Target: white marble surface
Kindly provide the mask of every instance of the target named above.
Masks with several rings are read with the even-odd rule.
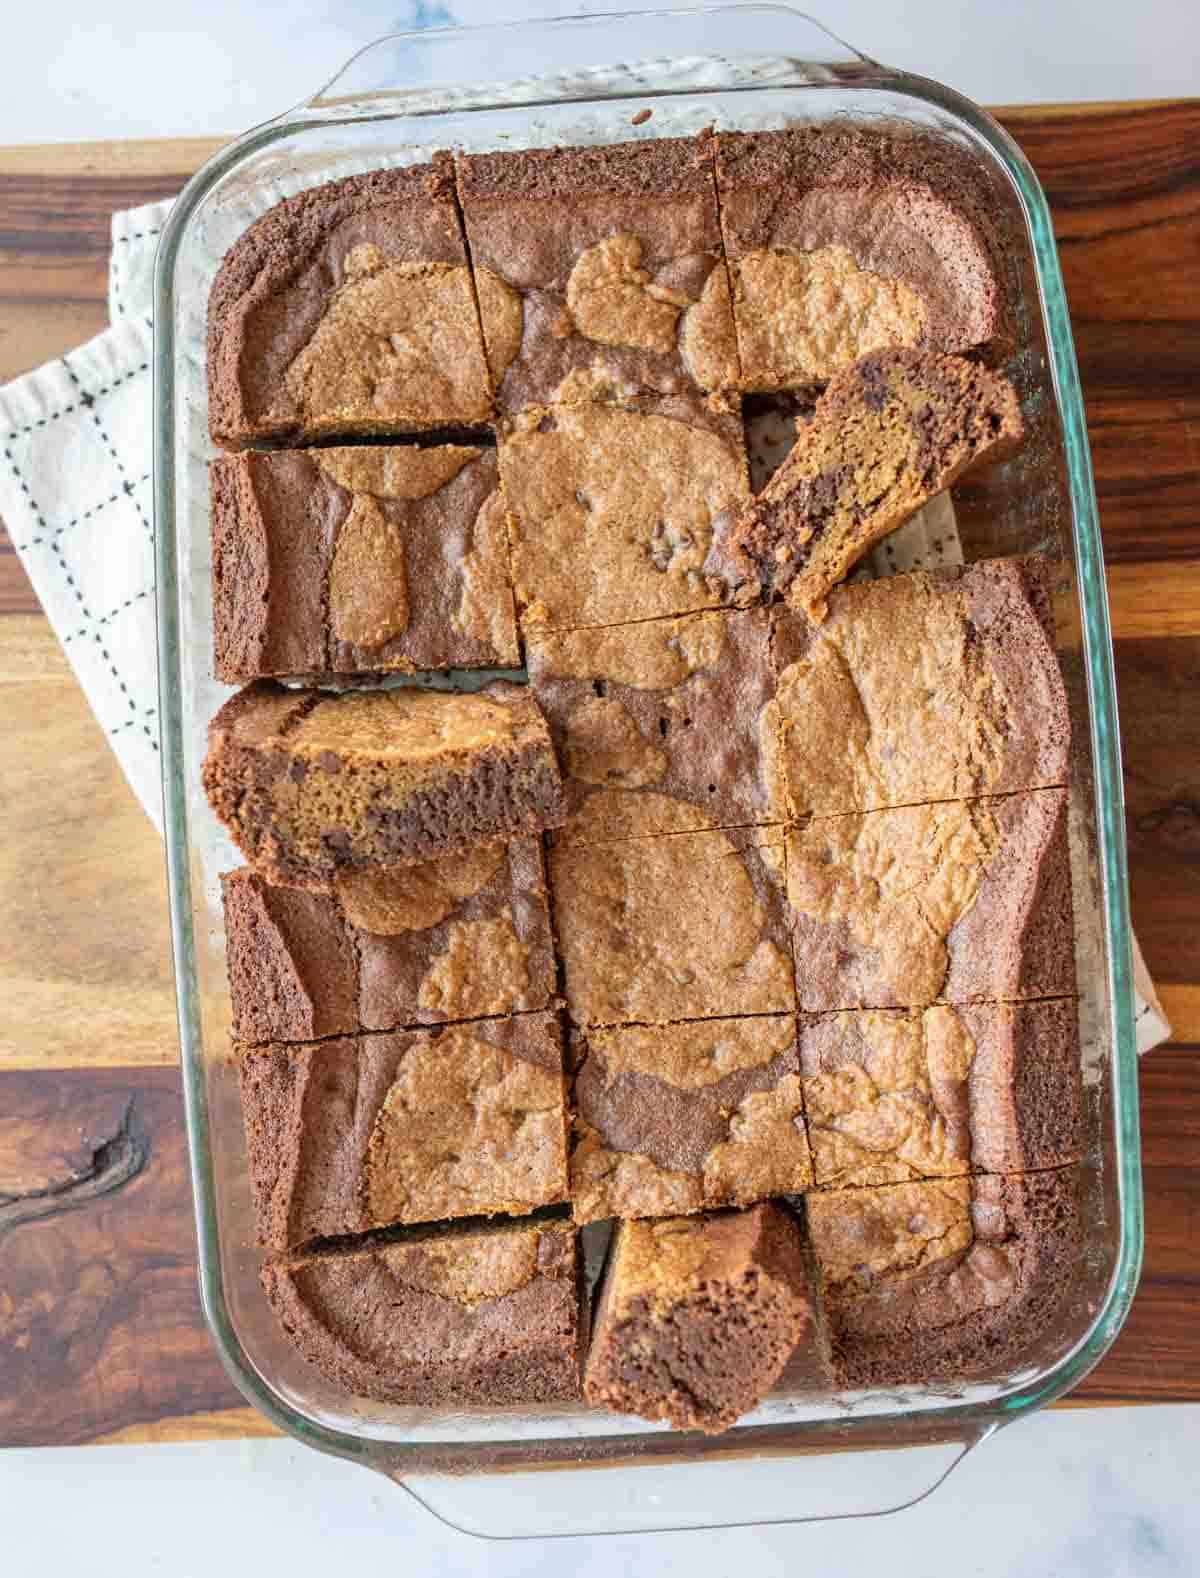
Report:
[[[181,1578],[287,1572],[290,1578],[397,1571],[434,1575],[484,1572],[497,1578],[571,1570],[574,1578],[624,1571],[705,1578],[814,1572],[830,1578],[884,1571],[891,1578],[1184,1578],[1200,1572],[1200,1407],[1061,1411],[1028,1421],[977,1450],[930,1500],[893,1518],[704,1534],[491,1545],[448,1531],[389,1485],[364,1471],[279,1441],[18,1451],[0,1455],[0,1574],[5,1578],[137,1578],[157,1572]],[[0,143],[234,132],[304,97],[359,45],[394,27],[517,14],[551,14],[563,6],[510,0],[327,0],[316,6],[281,0],[107,0],[55,0],[6,15]],[[842,0],[812,7],[874,56],[936,76],[987,103],[1166,95],[1199,89],[1200,9],[1194,0],[1005,0]],[[571,1482],[617,1507],[635,1488],[625,1474],[608,1472]],[[619,10],[619,1],[583,2],[575,10]],[[820,1476],[819,1459],[787,1471]],[[543,1479],[536,1494],[552,1498],[556,1482]],[[877,1468],[886,1500],[887,1458]]]

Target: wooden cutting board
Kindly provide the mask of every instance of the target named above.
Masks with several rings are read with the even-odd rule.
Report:
[[[197,1293],[160,844],[121,777],[8,543],[0,531],[0,1444],[24,1445],[269,1433],[227,1380],[204,1330]],[[1073,1395],[1076,1403],[1200,1400],[1200,1325],[1194,1309],[1200,1234],[1200,102],[1025,108],[1000,115],[1030,156],[1050,196],[1075,325],[1108,555],[1120,691],[1135,923],[1176,1035],[1141,1067],[1148,1235],[1145,1277],[1128,1325],[1107,1358]],[[0,380],[63,352],[104,327],[110,212],[172,194],[217,144],[184,141],[61,145],[0,151]]]

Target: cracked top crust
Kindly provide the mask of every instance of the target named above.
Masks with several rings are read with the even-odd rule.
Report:
[[[628,840],[601,845],[553,847],[549,855],[549,871],[556,925],[564,966],[566,995],[574,1022],[580,1026],[631,1023],[662,1024],[678,1020],[792,1011],[795,1001],[784,911],[782,829],[712,831]]]
[[[215,442],[236,448],[259,439],[291,439],[339,434],[400,432],[484,422],[491,408],[483,348],[465,248],[453,202],[449,161],[441,158],[432,164],[355,176],[306,191],[277,205],[234,244],[219,269],[209,300],[208,375],[211,432]]]
[[[812,1172],[802,1110],[794,1021],[787,1016],[588,1032],[575,1080],[576,1141],[571,1158],[571,1188],[575,1220],[582,1222],[614,1216],[662,1216],[721,1206],[745,1205],[772,1195],[802,1191],[812,1183]]]
[[[458,156],[457,179],[475,271],[493,381],[502,411],[615,396],[689,394],[737,387],[738,370],[728,280],[721,252],[710,139],[661,139],[608,147],[561,148]]]
[[[739,419],[681,399],[621,404],[591,404],[528,411],[500,435],[500,469],[508,510],[513,575],[522,624],[527,631],[608,625],[717,607],[736,599],[727,584],[704,569],[715,534],[736,516],[749,496],[744,443]]]
[[[561,1043],[553,1014],[532,1014],[429,1031],[407,1031],[294,1045],[239,1049],[239,1071],[260,1240],[272,1248],[289,1248],[314,1239],[361,1232],[399,1222],[413,1223],[494,1213],[519,1215],[566,1198],[566,1115]]]
[[[828,620],[816,627],[802,614],[778,608],[772,614],[772,648],[778,679],[775,701],[783,771],[793,816],[829,814],[1059,785],[1066,780],[1070,734],[1067,700],[1054,645],[1054,629],[1042,560],[983,561],[962,569],[905,575],[843,587],[832,595]]]

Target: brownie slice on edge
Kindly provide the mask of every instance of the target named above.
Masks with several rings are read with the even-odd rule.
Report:
[[[1062,785],[1067,780],[1070,740],[1068,703],[1056,651],[1048,584],[1051,569],[1044,559],[980,561],[964,568],[899,575],[838,588],[830,596],[828,618],[819,626],[787,607],[772,610],[772,654],[779,678],[771,711],[779,730],[779,759],[792,815],[797,818]]]
[[[246,867],[222,877],[227,952],[234,1035],[245,1043],[312,1040],[327,1036],[546,1009],[554,998],[556,973],[541,850],[536,838],[480,845],[467,853],[389,871],[364,868],[339,875],[336,896],[270,885]]]
[[[252,1048],[236,1047],[251,1178],[260,1242],[273,1249],[294,1248],[316,1238],[336,1237],[401,1223],[417,1223],[482,1215],[521,1215],[567,1198],[567,1111],[561,1039],[554,1014],[542,1013],[434,1029]]]
[[[429,164],[370,172],[319,186],[283,201],[254,224],[230,249],[219,268],[209,299],[207,362],[210,426],[214,443],[237,449],[262,440],[305,441],[324,436],[386,434],[483,424],[492,412],[484,348],[454,193],[448,154]]]
[[[762,491],[731,526],[723,522],[706,570],[727,575],[737,600],[746,586],[778,593],[818,622],[825,617],[828,595],[868,550],[976,464],[1002,458],[1017,448],[1024,430],[1016,392],[1003,376],[960,358],[915,351],[889,351],[867,356],[834,376],[818,402],[812,420],[798,427],[792,450]]]
[[[588,1032],[577,1047],[574,1088],[575,1138],[569,1165],[573,1214],[578,1223],[612,1217],[652,1217],[749,1204],[768,1197],[802,1191],[812,1184],[812,1166],[806,1137],[794,1018],[789,1015]]]
[[[799,1043],[805,1113],[817,1187],[828,1188],[894,1183],[977,1172],[1010,1173],[1055,1167],[1081,1159],[1081,1060],[1076,999],[931,1007],[924,1010],[867,1010],[801,1018]]]
[[[500,428],[499,463],[507,510],[513,579],[522,627],[527,633],[622,624],[639,619],[673,616],[758,597],[758,587],[735,588],[704,568],[714,542],[732,523],[750,498],[745,444],[739,415],[680,395],[525,410]]]
[[[546,724],[529,690],[500,681],[474,693],[406,688],[332,695],[259,682],[229,699],[211,722],[202,779],[209,801],[251,866],[269,882],[328,891],[346,870],[415,865],[498,839],[535,834],[565,821],[561,779]]]
[[[233,684],[260,677],[519,666],[520,660],[507,562],[506,532],[494,450],[463,445],[348,446],[242,454],[219,459],[211,465],[215,663],[217,678]]]
[[[792,1012],[795,1003],[783,881],[784,832],[778,828],[713,831],[629,839],[608,844],[555,846],[548,852],[553,911],[570,1014],[577,1027],[668,1023],[683,1020]]]
[[[723,233],[730,270],[743,389],[775,390],[823,381],[859,358],[890,346],[961,352],[985,342],[997,332],[1000,294],[979,213],[977,171],[963,177],[952,149],[938,149],[929,138],[894,137],[837,124],[761,133],[723,133],[718,137],[717,175]]]
[[[816,1259],[823,1312],[829,1328],[836,1383],[844,1390],[1000,1378],[1038,1360],[1052,1344],[1058,1316],[1068,1299],[1082,1253],[1077,1167],[1019,1175],[948,1179],[815,1193],[805,1199],[809,1235]]]
[[[564,775],[569,819],[558,840],[584,843],[630,836],[783,821],[786,812],[778,772],[779,741],[769,647],[770,623],[765,609],[730,613],[712,612],[612,627],[535,635],[528,643],[529,672],[534,692],[547,717]]]
[[[743,1211],[651,1221],[622,1221],[615,1230],[596,1311],[584,1382],[585,1395],[592,1404],[712,1434],[724,1431],[763,1400],[804,1332],[811,1311],[800,1229],[783,1207],[767,1203]]]
[[[1076,991],[1072,894],[1067,829],[1067,793],[1059,788],[1000,797],[890,809],[851,816],[816,818],[787,834],[787,877],[799,1007],[811,1011],[1071,997]]]
[[[458,156],[457,177],[493,382],[501,410],[510,413],[528,406],[617,398],[629,395],[695,393],[737,388],[738,373],[734,328],[718,223],[711,137],[655,139],[612,146],[539,149]]]
[[[402,1239],[349,1250],[329,1250],[268,1260],[260,1273],[264,1289],[285,1333],[307,1361],[347,1392],[379,1401],[423,1406],[536,1404],[571,1400],[579,1395],[582,1328],[577,1236],[566,1223],[540,1222],[419,1231]]]

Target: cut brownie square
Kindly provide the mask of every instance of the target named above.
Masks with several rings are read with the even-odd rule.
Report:
[[[575,1141],[569,1164],[574,1220],[674,1215],[725,1206],[743,1206],[771,1196],[803,1191],[812,1184],[812,1165],[806,1140],[794,1018],[790,1016],[714,1020],[662,1027],[592,1030],[582,1037],[574,1087]]]
[[[471,694],[410,688],[334,695],[259,682],[231,698],[212,719],[202,779],[211,804],[251,866],[266,880],[329,892],[341,871],[414,865],[507,837],[535,834],[566,819],[560,777],[547,726],[529,691],[501,681]]]
[[[740,596],[742,587],[782,594],[817,622],[825,617],[828,595],[865,553],[973,467],[1014,452],[1024,433],[1017,393],[1003,376],[961,358],[909,350],[873,354],[834,375],[809,422],[798,425],[792,450],[762,491],[732,525],[722,525],[710,564],[720,566]]]
[[[819,627],[790,609],[772,611],[772,651],[779,678],[775,702],[780,732],[780,760],[792,815],[831,814],[1061,785],[1067,776],[1071,728],[1047,588],[1048,566],[1040,559],[1007,559],[929,574],[920,572],[842,587],[831,596],[829,618]]]
[[[528,643],[528,665],[534,692],[547,717],[564,775],[569,821],[557,837],[569,843],[715,827],[764,824],[783,820],[785,812],[777,764],[779,739],[769,647],[769,616],[764,609],[732,613],[713,612],[606,628],[537,634]]]
[[[561,1040],[554,1014],[544,1013],[435,1029],[237,1049],[250,1170],[260,1242],[274,1250],[395,1224],[497,1214],[519,1215],[567,1198],[566,1103]]]
[[[530,630],[621,624],[637,619],[678,615],[757,596],[757,588],[737,594],[721,576],[705,569],[715,535],[734,519],[749,498],[745,446],[739,417],[686,399],[665,397],[653,400],[529,409],[501,432],[499,461],[507,508],[513,574],[522,626]]]
[[[787,835],[787,871],[799,1005],[806,1010],[922,1006],[936,1002],[984,1002],[1073,995],[1076,990],[1066,791],[1049,789],[1001,798],[957,801],[812,821]]]
[[[937,1006],[921,1010],[856,1011],[802,1019],[799,1042],[805,1111],[817,1187],[828,1188],[883,1184],[978,1172],[1012,1173],[1056,1167],[1079,1160],[1081,1152],[1081,1068],[1077,1001],[1069,999],[1007,1004]]]
[[[653,140],[606,147],[557,148],[458,156],[457,174],[491,371],[501,410],[649,393],[668,394],[736,388],[738,377],[734,329],[718,221],[710,138]]]
[[[809,1194],[805,1204],[837,1384],[845,1390],[1004,1377],[1039,1362],[1056,1343],[1059,1320],[1078,1270],[1081,1247],[1077,1167],[1012,1176],[965,1177]]]
[[[243,1042],[292,1041],[544,1009],[554,1000],[556,973],[540,845],[536,839],[517,839],[393,872],[365,868],[339,877],[336,897],[270,885],[246,867],[223,877],[226,947],[235,1036]]]
[[[481,331],[453,191],[452,169],[446,155],[432,164],[371,172],[319,186],[283,201],[252,226],[225,255],[209,297],[207,369],[210,427],[215,443],[238,448],[264,439],[302,441],[321,436],[394,433],[482,424],[490,415],[491,403]]]
[[[713,1434],[727,1429],[760,1402],[778,1377],[804,1331],[810,1316],[809,1286],[800,1231],[784,1208],[766,1203],[744,1211],[652,1221],[622,1221],[615,1230],[596,1311],[584,1382],[585,1397],[594,1405]]]
[[[383,1402],[436,1407],[455,1405],[526,1405],[574,1399],[580,1392],[581,1321],[577,1236],[566,1223],[546,1222],[418,1231],[395,1242],[382,1242],[353,1250],[325,1250],[266,1261],[261,1274],[264,1290],[290,1341],[310,1364],[349,1393]]]
[[[991,339],[998,325],[998,287],[986,243],[970,212],[977,206],[954,172],[950,154],[940,158],[928,140],[888,138],[843,127],[810,127],[774,132],[721,134],[718,139],[717,176],[723,234],[730,271],[743,389],[772,390],[820,382],[864,355],[892,346],[960,352]]]
[[[554,847],[548,857],[555,922],[571,1017],[578,1026],[667,1023],[681,1020],[792,1012],[795,1002],[783,887],[783,831],[758,829],[688,833],[595,845]]]
[[[517,667],[520,661],[507,559],[506,531],[494,450],[458,445],[423,447],[337,447],[241,454],[216,460],[211,466],[215,674],[228,684],[263,677],[480,667]]]

